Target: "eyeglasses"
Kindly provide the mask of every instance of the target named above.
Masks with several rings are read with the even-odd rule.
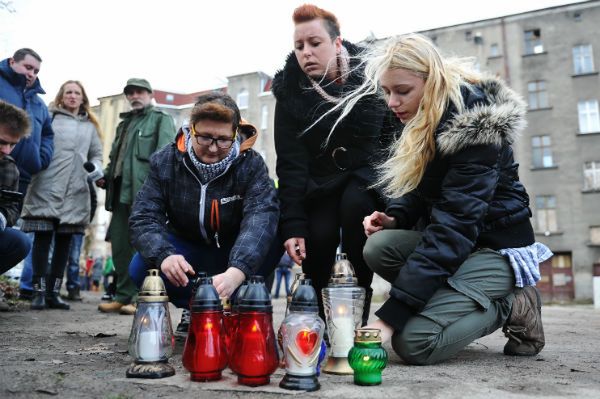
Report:
[[[223,149],[228,149],[232,146],[236,136],[235,133],[232,138],[214,138],[209,135],[205,135],[197,134],[195,131],[194,125],[191,125],[192,134],[195,138],[197,143],[202,146],[210,147],[214,142],[218,148]]]

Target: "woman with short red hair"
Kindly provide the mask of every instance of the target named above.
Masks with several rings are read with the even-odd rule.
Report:
[[[383,199],[373,190],[369,189],[375,178],[373,165],[375,160],[386,156],[384,137],[393,120],[383,101],[374,96],[367,98],[330,133],[335,117],[315,122],[326,112],[336,105],[344,94],[363,84],[363,70],[357,57],[364,49],[341,39],[339,22],[333,13],[311,5],[303,5],[294,11],[294,51],[288,55],[284,68],[275,75],[272,89],[277,101],[275,115],[275,139],[281,208],[280,228],[287,252],[311,279],[318,293],[327,283],[339,243],[356,270],[359,285],[368,290],[362,322],[367,322],[371,293],[372,273],[363,261],[362,250],[366,239],[361,223],[364,216],[383,208]],[[322,301],[319,295],[320,312],[323,317]]]

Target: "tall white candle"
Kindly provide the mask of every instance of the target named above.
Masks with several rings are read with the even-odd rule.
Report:
[[[352,317],[344,316],[335,316],[331,319],[334,325],[333,333],[331,339],[331,348],[332,356],[337,357],[347,357],[349,350],[354,346],[354,335],[355,325]]]
[[[160,333],[157,331],[146,331],[140,333],[138,337],[138,353],[140,360],[145,361],[155,361],[160,360]]]

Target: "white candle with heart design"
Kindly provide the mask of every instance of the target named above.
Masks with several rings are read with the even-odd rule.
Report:
[[[286,373],[279,385],[281,388],[292,390],[314,391],[319,389],[320,385],[317,378],[317,368],[325,325],[318,315],[317,296],[310,279],[306,279],[301,282],[293,295],[288,314],[282,323],[281,328]]]
[[[323,336],[324,324],[320,319],[313,316],[301,315],[296,314],[291,317],[286,318],[282,326],[286,370],[290,373],[296,375],[312,375],[316,373],[317,362]]]

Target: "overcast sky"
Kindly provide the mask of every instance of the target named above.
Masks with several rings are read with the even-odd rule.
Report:
[[[43,62],[39,78],[48,94],[43,98],[48,102],[53,98],[63,81],[75,78],[83,83],[93,105],[96,98],[119,93],[128,77],[146,77],[154,88],[181,93],[193,92],[226,84],[226,76],[261,70],[271,75],[282,66],[286,55],[292,48],[293,25],[290,17],[294,8],[301,4],[303,0],[248,0],[192,1],[176,0],[160,1],[137,0],[12,0],[13,13],[0,9],[0,60],[9,57],[20,47],[31,47],[41,55]],[[358,1],[325,0],[312,2],[336,14],[340,22],[343,37],[351,41],[360,41],[372,33],[378,38],[506,15],[575,2],[562,0],[455,0],[451,1],[431,0],[364,0]]]

